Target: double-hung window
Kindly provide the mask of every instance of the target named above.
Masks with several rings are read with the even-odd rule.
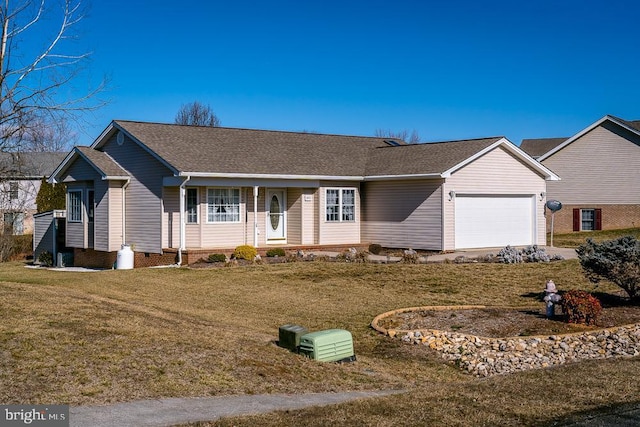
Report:
[[[595,224],[595,209],[581,209],[581,230],[586,231],[591,231],[596,229]]]
[[[240,191],[236,188],[211,188],[207,190],[207,222],[212,223],[229,223],[240,222]]]
[[[67,216],[67,221],[72,222],[82,222],[82,190],[68,190]]]
[[[195,224],[198,223],[198,188],[186,188],[186,217],[187,223]]]
[[[325,218],[327,222],[351,222],[355,221],[355,189],[328,188],[326,191],[325,205],[326,211],[326,216]]]
[[[10,200],[17,200],[19,197],[19,186],[18,182],[10,182],[9,184],[9,188]]]
[[[3,219],[5,232],[15,235],[22,235],[24,232],[24,213],[20,212],[7,212],[3,214]]]

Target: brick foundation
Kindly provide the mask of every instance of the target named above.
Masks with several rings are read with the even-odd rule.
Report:
[[[78,266],[94,268],[113,268],[117,258],[117,252],[110,252],[98,251],[91,249],[82,249],[74,248],[74,265]],[[165,253],[161,254],[134,252],[134,267],[146,267],[175,264],[177,261],[177,253]]]
[[[117,260],[117,252],[110,252],[98,251],[91,249],[82,249],[74,248],[74,265],[79,266],[93,268],[112,268]],[[150,253],[134,252],[134,268],[176,264],[178,261],[178,250],[171,248],[169,249],[164,249],[162,254]],[[234,248],[223,248],[219,249],[189,249],[182,252],[182,265],[187,265],[195,263],[202,259],[207,259],[210,254],[222,253],[229,257],[233,254]],[[317,246],[282,246],[287,254],[291,253],[295,253],[299,250],[309,251],[308,250],[341,252],[353,247],[359,250],[366,250],[369,244],[362,244],[360,245],[339,245]],[[275,248],[275,247],[262,247],[258,248],[258,253],[265,258],[267,250]]]
[[[579,205],[563,205],[562,209],[555,213],[554,224],[554,234],[559,233],[569,233],[573,232],[573,208],[586,209],[602,209],[602,230],[611,230],[631,228],[636,228],[640,227],[640,205],[610,205],[588,204],[581,204]],[[547,210],[546,220],[547,222],[547,232],[550,232],[551,222],[551,212]]]

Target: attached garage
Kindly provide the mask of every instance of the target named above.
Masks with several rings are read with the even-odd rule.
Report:
[[[458,194],[455,198],[455,249],[490,247],[499,247],[509,245],[530,245],[536,243],[536,216],[535,197],[531,195],[464,195]]]

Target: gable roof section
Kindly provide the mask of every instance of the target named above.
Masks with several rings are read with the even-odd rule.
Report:
[[[124,121],[113,121],[114,130],[122,130],[141,146],[169,166],[179,176],[273,176],[288,177],[297,176],[361,178],[365,170],[368,151],[372,148],[388,146],[390,138],[349,136],[213,127],[204,127]],[[99,149],[113,133],[103,134],[91,147]]]
[[[523,139],[520,145],[521,149],[534,158],[537,158],[559,145],[568,139],[568,137],[562,137],[560,138],[549,138],[527,139]]]
[[[58,181],[58,177],[62,175],[71,165],[76,159],[81,158],[96,170],[101,176],[103,180],[126,180],[130,178],[129,174],[106,153],[84,146],[76,146],[65,158],[58,166],[51,176],[51,181]]]
[[[599,126],[606,121],[609,121],[640,136],[640,121],[628,121],[609,115],[607,115],[592,124],[549,151],[545,153],[538,158],[538,161],[542,161],[554,154],[584,135]]]
[[[503,147],[514,156],[549,180],[558,180],[559,177],[503,137],[488,138],[418,144],[401,147],[378,148],[371,151],[366,171],[365,180],[418,177],[437,177],[446,178],[456,171],[499,146]]]
[[[43,177],[48,177],[65,157],[65,153],[57,152],[4,152],[0,154],[0,176],[7,178],[24,179],[39,179]]]

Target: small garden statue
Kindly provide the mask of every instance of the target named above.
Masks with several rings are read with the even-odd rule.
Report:
[[[547,318],[552,318],[555,314],[555,304],[559,303],[562,298],[561,296],[557,294],[557,289],[555,284],[552,280],[548,280],[546,284],[545,291],[545,295],[543,299],[546,304],[546,314]]]

